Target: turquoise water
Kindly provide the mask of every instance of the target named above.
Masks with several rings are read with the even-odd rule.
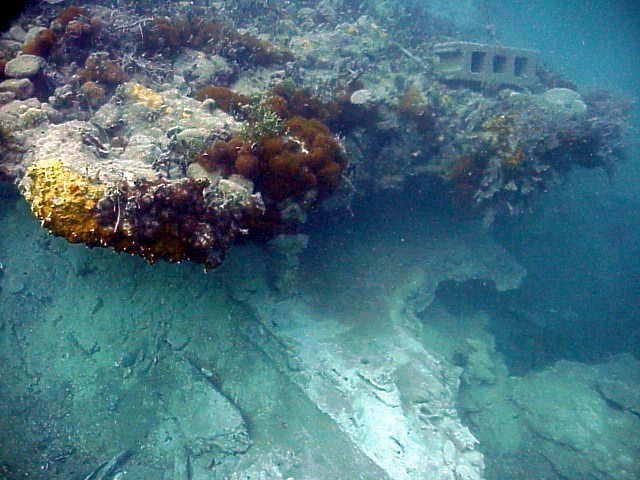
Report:
[[[0,198],[0,479],[232,479],[257,480],[479,478],[472,476],[430,477],[421,460],[441,446],[441,431],[466,460],[470,451],[483,453],[486,480],[635,479],[640,475],[640,234],[638,110],[631,131],[631,157],[611,178],[601,171],[577,171],[555,189],[537,199],[530,214],[499,222],[488,232],[454,214],[415,185],[355,202],[349,211],[318,211],[308,221],[308,248],[293,254],[251,244],[234,247],[222,268],[206,274],[199,265],[158,263],[152,266],[138,258],[71,244],[46,234],[15,190],[3,185]],[[640,94],[640,7],[633,2],[487,2],[480,5],[478,24],[491,23],[504,44],[535,49],[581,88],[604,87],[636,99]],[[467,426],[479,443],[469,446],[461,436]],[[100,467],[113,460],[113,469]]]

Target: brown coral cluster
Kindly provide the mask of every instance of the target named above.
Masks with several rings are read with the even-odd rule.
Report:
[[[339,183],[340,175],[347,163],[340,146],[323,123],[315,119],[306,119],[302,117],[295,117],[285,122],[289,135],[263,137],[254,143],[248,143],[238,137],[228,142],[217,142],[200,157],[199,162],[207,171],[215,171],[226,176],[236,173],[252,180],[266,199],[278,202],[287,198],[302,200],[309,199],[309,193],[314,190],[314,199],[325,197],[335,189]]]
[[[293,59],[292,54],[285,50],[281,50],[251,34],[239,32],[221,20],[211,20],[179,18],[174,19],[162,18],[156,18],[145,27],[143,37],[143,51],[151,56],[160,53],[174,53],[185,47],[201,49],[213,54],[219,54],[242,64],[265,66],[285,62]]]
[[[57,40],[54,32],[50,29],[44,29],[37,33],[34,38],[23,46],[22,52],[25,54],[30,54],[39,56],[44,58],[48,57]]]
[[[347,133],[357,127],[366,127],[372,125],[377,119],[376,109],[362,105],[357,105],[351,102],[351,96],[354,91],[361,89],[363,85],[358,80],[337,88],[330,100],[322,100],[308,89],[304,88],[297,88],[287,83],[276,85],[266,100],[266,105],[282,118],[291,118],[297,116],[318,119],[333,129],[342,133]]]
[[[217,107],[228,113],[232,113],[239,112],[243,106],[249,105],[250,101],[249,97],[237,93],[228,88],[219,86],[206,86],[201,89],[195,94],[195,98],[200,101],[204,101],[206,99],[214,99]]]
[[[265,217],[260,219],[253,219],[254,233],[268,236],[284,227],[282,209],[293,202],[306,212],[336,189],[347,163],[340,144],[335,140],[327,126],[318,120],[296,116],[283,122],[288,134],[276,136],[267,136],[251,141],[235,138],[227,142],[218,141],[200,156],[199,162],[206,170],[226,176],[237,174],[253,181],[256,191],[261,193],[267,209]]]
[[[403,119],[411,121],[415,124],[417,132],[424,137],[432,137],[435,127],[435,116],[433,108],[427,101],[422,94],[415,86],[412,85],[406,88],[398,100],[397,108],[399,116]]]
[[[51,24],[51,27],[40,31],[34,38],[23,46],[22,53],[37,55],[46,59],[59,44],[64,43],[78,48],[86,46],[92,37],[101,27],[101,22],[96,18],[92,18],[90,14],[86,9],[75,6],[69,6],[60,12]]]
[[[77,73],[80,78],[86,82],[95,82],[111,86],[117,85],[127,80],[127,76],[119,64],[110,59],[108,52],[94,52],[87,57],[85,61],[84,68],[79,69]]]

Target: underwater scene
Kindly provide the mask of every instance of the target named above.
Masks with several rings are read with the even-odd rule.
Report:
[[[0,11],[0,480],[639,480],[640,476],[640,161],[640,3],[630,0],[232,0],[222,1],[36,0],[4,2]]]

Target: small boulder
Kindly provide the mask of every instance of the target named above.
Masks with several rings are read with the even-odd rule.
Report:
[[[47,30],[47,28],[42,26],[34,26],[28,30],[26,34],[22,45],[22,49],[26,48],[31,44],[41,35],[43,31]]]
[[[15,78],[17,79],[34,77],[41,71],[45,64],[45,60],[39,56],[27,54],[23,54],[7,62],[5,66],[5,75],[10,78]]]
[[[174,65],[177,74],[182,76],[191,87],[195,91],[207,85],[226,85],[233,77],[235,72],[232,66],[228,63],[226,59],[218,55],[211,56],[195,50],[187,49],[182,54],[177,57]]]
[[[25,78],[18,79],[8,79],[4,81],[0,82],[0,92],[11,92],[15,94],[16,98],[21,99],[26,99],[32,96],[34,92],[34,87],[32,83],[29,79]]]

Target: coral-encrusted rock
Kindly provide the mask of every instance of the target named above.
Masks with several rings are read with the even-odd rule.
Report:
[[[0,179],[13,182],[19,181],[25,173],[24,152],[30,151],[34,141],[45,131],[49,121],[60,121],[60,114],[46,103],[42,103],[33,97],[26,100],[14,100],[0,106],[0,141],[1,145],[0,154]],[[2,92],[15,97],[12,92]]]
[[[212,267],[218,266],[238,234],[246,233],[248,221],[261,216],[264,208],[259,194],[254,194],[252,183],[232,179],[189,178],[180,172],[188,166],[188,156],[183,152],[190,147],[174,140],[178,131],[190,130],[188,145],[200,134],[207,137],[216,132],[222,135],[235,122],[224,113],[206,111],[194,100],[181,98],[175,92],[159,93],[138,84],[126,84],[117,94],[117,101],[104,106],[94,120],[116,138],[126,137],[130,140],[124,149],[113,147],[93,124],[80,121],[70,121],[35,132],[23,161],[26,174],[20,183],[21,190],[35,214],[50,231],[73,242],[81,242],[91,246],[110,246],[117,250],[140,255],[152,262],[161,259],[172,261],[191,260]]]
[[[74,171],[74,165],[58,158],[47,158],[31,164],[21,184],[24,194],[34,213],[51,232],[64,237],[72,242],[81,242],[91,246],[110,246],[117,250],[141,255],[150,261],[165,259],[171,261],[190,260],[202,263],[209,267],[218,266],[248,217],[261,214],[261,199],[243,188],[234,189],[233,201],[216,201],[227,197],[226,191],[204,179],[197,180],[187,179],[170,182],[162,180],[156,182],[138,181],[133,183],[105,184],[96,179]]]
[[[12,78],[27,78],[35,76],[41,71],[45,63],[44,59],[36,55],[22,54],[6,63],[5,68],[5,76]]]
[[[33,164],[28,170],[27,176],[23,181],[24,193],[25,197],[30,204],[33,212],[41,221],[44,226],[54,233],[63,236],[73,242],[83,242],[90,245],[97,244],[102,241],[103,232],[99,229],[94,211],[97,203],[105,192],[105,186],[92,183],[90,179],[78,174],[65,165],[59,158],[47,158]]]
[[[226,190],[206,179],[182,179],[177,181],[137,182],[132,185],[120,185],[111,189],[96,205],[98,223],[107,236],[106,244],[129,253],[141,255],[151,262],[162,259],[176,262],[186,260],[202,263],[208,268],[215,268],[221,264],[226,251],[233,243],[237,235],[246,232],[248,219],[261,215],[263,209],[260,197],[244,189],[240,195],[239,189],[234,191],[233,201],[224,201],[227,195]]]

